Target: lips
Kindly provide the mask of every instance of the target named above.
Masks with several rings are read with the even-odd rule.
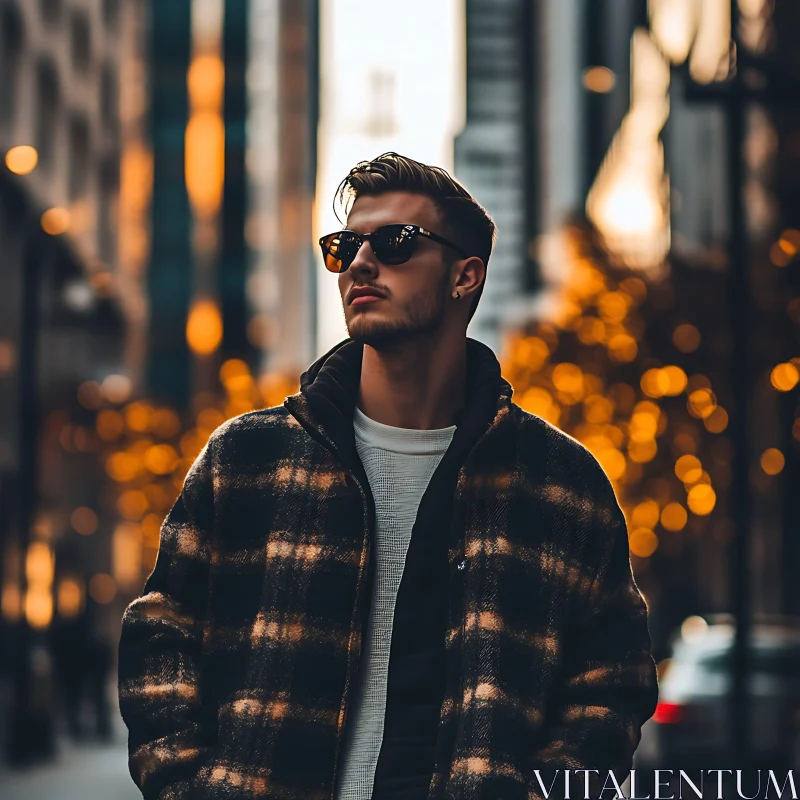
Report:
[[[384,299],[384,296],[376,290],[366,287],[356,288],[350,291],[350,304],[373,302],[380,299]]]
[[[351,302],[351,305],[361,305],[376,302],[384,298],[375,295],[364,295],[355,297]]]

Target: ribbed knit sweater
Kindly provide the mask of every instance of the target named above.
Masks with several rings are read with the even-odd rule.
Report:
[[[368,418],[356,405],[353,421],[356,446],[374,495],[376,512],[375,543],[375,578],[372,588],[371,611],[367,623],[361,672],[346,730],[336,800],[368,800],[372,795],[374,778],[384,732],[389,662],[396,599],[404,568],[412,531],[421,499],[433,474],[452,440],[457,426],[431,430],[406,429],[387,425]]]

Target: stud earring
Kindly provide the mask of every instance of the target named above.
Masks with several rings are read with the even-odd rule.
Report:
[[[451,296],[455,299],[460,299],[460,293],[458,290]]]

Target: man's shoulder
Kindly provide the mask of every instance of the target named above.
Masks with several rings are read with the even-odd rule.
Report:
[[[250,411],[231,417],[217,427],[210,435],[208,445],[223,462],[234,462],[241,459],[247,460],[252,457],[263,457],[265,452],[280,453],[291,447],[297,433],[303,430],[300,424],[283,404],[271,407]]]
[[[253,432],[266,431],[271,429],[296,428],[302,428],[298,422],[285,406],[281,405],[250,411],[231,417],[217,427],[211,435],[212,439],[220,440],[231,437],[241,437]]]
[[[533,487],[533,495],[550,507],[569,513],[572,519],[592,523],[598,541],[611,542],[617,530],[625,527],[624,519],[614,486],[606,470],[594,453],[584,444],[548,421],[516,406],[518,424],[518,450],[521,472]]]
[[[585,444],[547,420],[512,403],[520,446],[518,451],[522,460],[533,460],[539,464],[546,462],[549,468],[559,473],[573,474],[576,480],[605,473],[597,458]]]

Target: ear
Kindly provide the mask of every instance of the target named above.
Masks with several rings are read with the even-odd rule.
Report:
[[[477,255],[457,262],[460,266],[457,280],[453,287],[453,291],[459,290],[463,299],[469,296],[470,300],[473,293],[477,291],[485,280],[486,274],[486,267],[482,260]]]

